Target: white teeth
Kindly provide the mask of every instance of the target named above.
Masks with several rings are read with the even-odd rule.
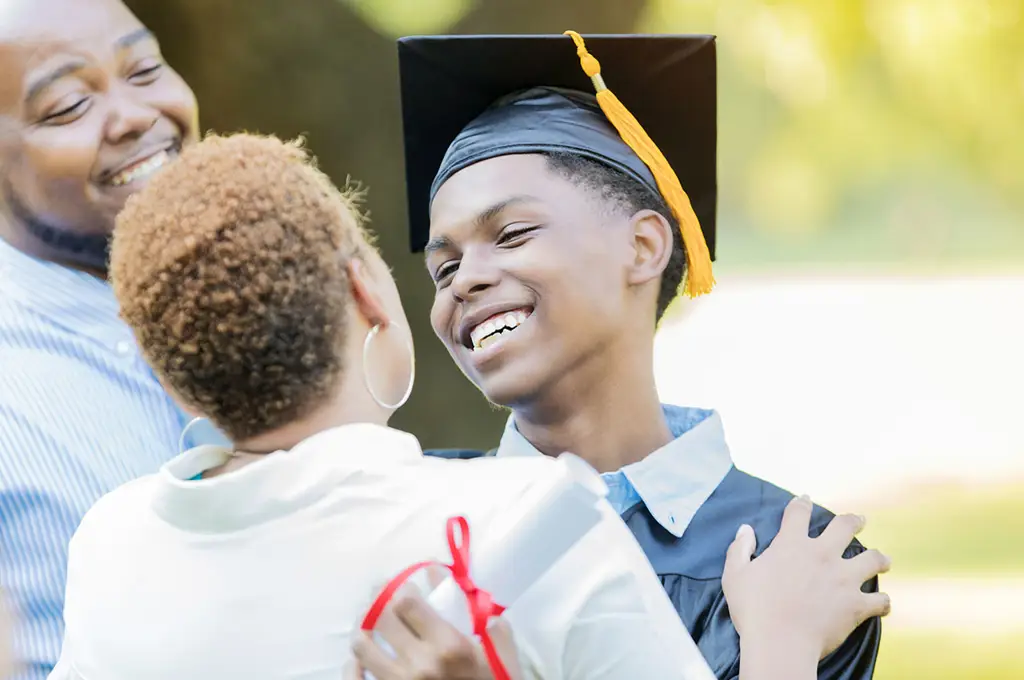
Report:
[[[122,186],[149,175],[166,164],[170,157],[166,151],[161,151],[151,157],[143,162],[117,174],[111,178],[110,183],[115,186]]]
[[[528,313],[522,310],[517,310],[512,312],[500,313],[477,325],[471,332],[471,339],[474,350],[485,348],[522,324],[528,317]]]
[[[483,349],[496,342],[500,339],[500,334],[496,334],[485,337],[483,340],[481,340],[477,349]]]

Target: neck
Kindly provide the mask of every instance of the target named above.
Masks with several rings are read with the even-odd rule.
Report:
[[[354,385],[346,381],[334,398],[308,415],[285,426],[264,434],[235,442],[235,449],[230,460],[220,467],[206,471],[203,477],[212,477],[238,469],[276,451],[290,450],[306,439],[325,431],[346,425],[358,423],[367,423],[386,426],[392,414],[376,405],[367,395],[365,388],[361,385]]]
[[[106,281],[109,237],[104,234],[81,234],[49,224],[33,214],[16,197],[8,184],[4,182],[0,204],[0,236],[12,246],[30,256],[91,274]]]
[[[544,454],[554,456],[568,451],[580,456],[601,472],[610,472],[643,459],[672,440],[671,432],[665,419],[657,392],[653,368],[653,342],[640,338],[643,344],[594,355],[561,379],[539,399],[514,411],[517,428],[530,443]]]

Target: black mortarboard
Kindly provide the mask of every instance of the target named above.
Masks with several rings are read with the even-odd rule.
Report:
[[[586,48],[578,35],[564,36],[434,36],[401,38],[398,42],[411,248],[421,252],[429,237],[429,204],[440,185],[454,173],[475,162],[502,155],[548,151],[575,152],[621,170],[662,195],[679,220],[688,253],[688,294],[708,292],[713,284],[710,262],[714,252],[716,197],[716,64],[714,36],[624,35],[588,37]],[[586,49],[591,48],[602,65]]]

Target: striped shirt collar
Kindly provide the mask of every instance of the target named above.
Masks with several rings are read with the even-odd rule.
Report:
[[[15,301],[25,308],[45,317],[51,322],[109,347],[121,342],[132,340],[131,332],[118,316],[118,304],[109,283],[89,274],[59,264],[38,259],[23,253],[0,238],[0,290],[5,298]]]
[[[664,414],[675,439],[642,460],[602,476],[612,491],[611,502],[616,495],[644,502],[652,515],[664,528],[677,537],[681,536],[699,509],[718,486],[732,467],[731,455],[726,442],[721,418],[716,411],[663,405]],[[514,416],[509,416],[496,456],[517,456],[542,455],[519,431],[515,424]],[[628,507],[616,507],[621,513]]]

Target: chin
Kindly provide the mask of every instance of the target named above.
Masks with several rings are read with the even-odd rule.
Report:
[[[534,401],[539,390],[537,381],[529,380],[527,376],[520,374],[492,375],[482,378],[478,377],[473,381],[488,401],[498,406],[512,409],[527,405]]]

